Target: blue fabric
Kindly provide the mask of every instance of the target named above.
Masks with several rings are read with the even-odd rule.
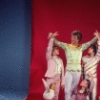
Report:
[[[0,93],[0,100],[24,100],[27,94],[25,93],[27,92],[15,92],[7,91],[3,91],[1,92]]]
[[[31,0],[0,0],[0,93],[0,98],[2,97],[2,91],[12,91],[18,93],[22,91],[24,91],[23,95],[24,94],[28,92],[29,84],[29,75],[30,61],[31,35]],[[10,92],[6,94],[6,93],[7,92],[3,92],[3,94],[5,93],[5,96],[4,96],[5,98],[7,94],[8,96]],[[22,100],[20,99],[9,99],[12,100]],[[4,100],[5,99],[0,99],[2,100]]]

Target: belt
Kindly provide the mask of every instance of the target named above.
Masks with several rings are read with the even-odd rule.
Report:
[[[73,72],[81,72],[81,70],[68,70],[66,71]]]
[[[61,76],[61,74],[57,74],[54,76]]]
[[[80,63],[66,63],[69,64],[82,64]]]

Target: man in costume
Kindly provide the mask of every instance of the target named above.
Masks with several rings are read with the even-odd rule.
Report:
[[[97,86],[97,67],[100,60],[100,35],[97,31],[95,34],[98,39],[98,43],[97,41],[98,45],[98,50],[96,46],[97,45],[91,45],[89,49],[88,50],[88,54],[90,54],[82,57],[84,71],[85,79],[89,79],[91,82],[91,77],[89,76],[92,76],[93,77],[94,85],[92,92],[92,100],[96,100]],[[87,99],[89,100],[89,98]]]
[[[66,57],[67,61],[66,69],[65,80],[65,100],[71,100],[72,92],[73,91],[75,87],[77,87],[78,84],[80,79],[81,71],[81,62],[82,52],[88,48],[89,46],[97,41],[97,38],[96,37],[90,41],[81,45],[79,44],[80,40],[81,42],[82,36],[81,32],[76,30],[77,31],[72,32],[71,37],[71,44],[61,42],[56,39],[54,39],[54,43],[58,46],[62,48],[65,52]],[[57,34],[56,31],[53,35],[52,33],[52,38],[54,35],[54,38]]]
[[[60,87],[60,80],[61,82],[62,89],[64,86],[64,68],[62,59],[59,57],[59,51],[57,47],[58,46],[53,46],[54,38],[50,38],[47,49],[46,53],[47,65],[47,71],[45,75],[45,77],[48,79],[46,81],[49,87],[53,84],[54,84],[55,89],[54,90],[55,94],[53,95],[55,95],[53,99],[50,100],[58,100],[59,91]],[[52,37],[50,33],[49,36],[50,37]]]

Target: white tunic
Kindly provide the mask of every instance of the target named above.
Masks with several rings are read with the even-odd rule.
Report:
[[[62,66],[62,62],[60,58],[56,56],[53,56],[53,57],[56,62],[57,66],[56,65],[55,75],[61,75]]]

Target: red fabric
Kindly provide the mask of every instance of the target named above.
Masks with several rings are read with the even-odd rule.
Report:
[[[32,0],[32,44],[31,57],[30,76],[30,83],[29,94],[27,100],[43,100],[42,95],[42,94],[44,90],[43,84],[41,79],[43,78],[46,71],[46,59],[45,57],[46,49],[48,42],[47,35],[48,37],[48,32],[53,32],[58,31],[59,33],[59,37],[58,35],[57,39],[64,42],[70,43],[70,36],[72,31],[77,29],[81,31],[83,35],[83,38],[81,43],[86,42],[93,38],[93,32],[97,29],[99,32],[100,30],[100,1],[98,0],[97,1],[93,0],[89,1],[89,0],[50,0]],[[66,63],[64,51],[60,49],[60,56],[63,60],[65,65],[65,63]],[[60,93],[60,100],[63,100],[64,96],[63,90],[61,90]],[[100,69],[98,66],[98,85],[100,85],[100,79],[99,75]],[[100,95],[100,91],[98,86],[98,95]]]

